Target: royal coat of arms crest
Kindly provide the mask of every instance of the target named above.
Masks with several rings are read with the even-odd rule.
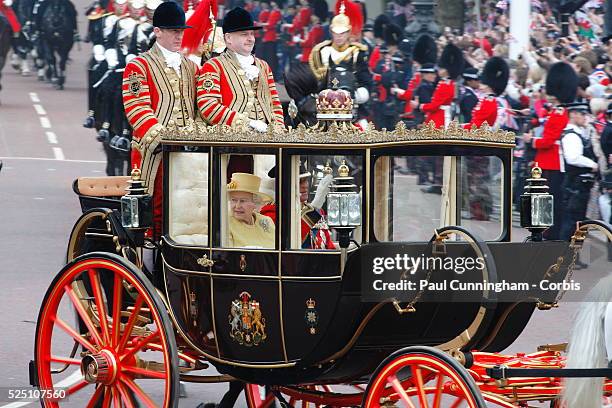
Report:
[[[249,293],[245,291],[240,294],[238,299],[233,300],[230,309],[229,321],[230,329],[230,337],[241,345],[250,346],[257,346],[267,338],[265,330],[265,319],[262,315],[259,302],[251,297]]]

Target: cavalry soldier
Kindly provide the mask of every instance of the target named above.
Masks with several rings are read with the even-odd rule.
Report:
[[[160,131],[167,126],[187,127],[196,117],[195,99],[196,91],[196,74],[197,66],[179,53],[182,36],[185,29],[190,27],[185,24],[185,12],[176,2],[164,2],[157,7],[153,16],[153,23],[156,42],[150,50],[135,58],[126,66],[123,77],[123,103],[128,120],[133,129],[132,154],[132,166],[140,166],[148,191],[154,193],[154,238],[159,237],[162,217],[161,171],[159,167],[162,156],[158,148],[160,141]]]
[[[591,190],[596,180],[599,168],[590,137],[587,131],[587,113],[589,113],[589,105],[581,102],[567,105],[567,110],[569,114],[569,123],[562,133],[561,141],[565,171],[565,178],[563,184],[563,218],[561,224],[560,238],[569,241],[575,230],[577,222],[585,219]]]
[[[499,106],[498,98],[506,89],[509,78],[509,69],[508,65],[504,59],[500,57],[493,57],[488,60],[483,69],[481,80],[481,90],[482,96],[470,114],[471,120],[462,126],[466,129],[471,129],[473,126],[480,127],[485,123],[492,127],[496,124]]]
[[[367,46],[358,42],[351,42],[351,37],[357,38],[360,34],[363,24],[363,17],[360,6],[348,0],[339,0],[336,5],[337,15],[331,20],[330,29],[332,39],[318,44],[313,48],[309,58],[309,66],[320,84],[320,90],[330,87],[334,77],[330,77],[329,72],[332,66],[341,66],[352,72],[355,77],[355,83],[346,85],[351,86],[355,104],[360,105],[359,118],[363,120],[369,115],[364,105],[369,99],[372,78],[368,68]]]
[[[272,71],[266,62],[252,55],[255,39],[254,32],[262,28],[255,25],[250,14],[242,8],[236,7],[224,17],[222,29],[227,50],[219,56],[211,59],[204,64],[198,75],[197,102],[200,113],[206,122],[212,125],[222,124],[235,127],[245,125],[260,132],[266,132],[269,126],[284,126],[282,107],[277,92]]]
[[[533,139],[528,133],[523,136],[524,143],[531,143],[531,147],[537,150],[534,161],[542,170],[542,176],[548,180],[548,184],[555,203],[553,219],[554,225],[544,232],[544,238],[557,241],[560,237],[562,210],[562,190],[564,162],[561,160],[560,143],[561,136],[568,123],[569,119],[567,110],[564,106],[575,101],[578,85],[578,77],[573,68],[565,63],[560,62],[553,65],[549,70],[546,80],[546,93],[556,106],[549,115],[544,125],[542,137]]]
[[[182,53],[195,63],[200,67],[209,59],[222,53],[225,49],[225,45],[221,28],[217,26],[216,18],[218,10],[217,0],[202,0],[195,11],[187,21],[187,25],[194,28],[186,30],[181,46]]]

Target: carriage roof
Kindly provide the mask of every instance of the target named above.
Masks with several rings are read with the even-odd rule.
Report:
[[[315,128],[307,128],[301,125],[294,129],[276,129],[272,127],[265,133],[259,133],[243,128],[238,129],[225,126],[208,126],[195,122],[186,127],[180,128],[176,126],[166,128],[161,134],[164,144],[181,145],[226,145],[230,143],[235,146],[284,147],[300,147],[309,148],[324,147],[360,149],[409,145],[438,145],[442,144],[455,145],[467,145],[488,147],[511,148],[515,147],[515,135],[510,132],[492,129],[486,125],[468,130],[464,129],[454,121],[445,129],[436,129],[432,123],[420,129],[408,129],[401,121],[393,131],[381,130],[370,130],[363,132],[347,124],[332,123],[326,131]]]

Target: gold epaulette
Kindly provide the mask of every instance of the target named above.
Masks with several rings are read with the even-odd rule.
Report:
[[[357,48],[361,51],[368,51],[368,47],[364,44],[358,42],[355,42],[351,43],[351,46],[355,46]]]

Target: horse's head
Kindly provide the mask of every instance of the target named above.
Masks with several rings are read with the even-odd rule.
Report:
[[[336,64],[330,57],[328,65],[327,80],[327,88],[334,88],[343,89],[352,93],[355,89],[356,80],[352,65],[350,62],[343,62]]]
[[[294,121],[296,125],[301,123],[308,127],[313,125],[317,122],[316,117],[316,100],[318,89],[318,81],[308,66],[304,65],[299,65],[284,75],[285,79],[285,85],[288,95],[294,101],[298,111],[297,115]]]

